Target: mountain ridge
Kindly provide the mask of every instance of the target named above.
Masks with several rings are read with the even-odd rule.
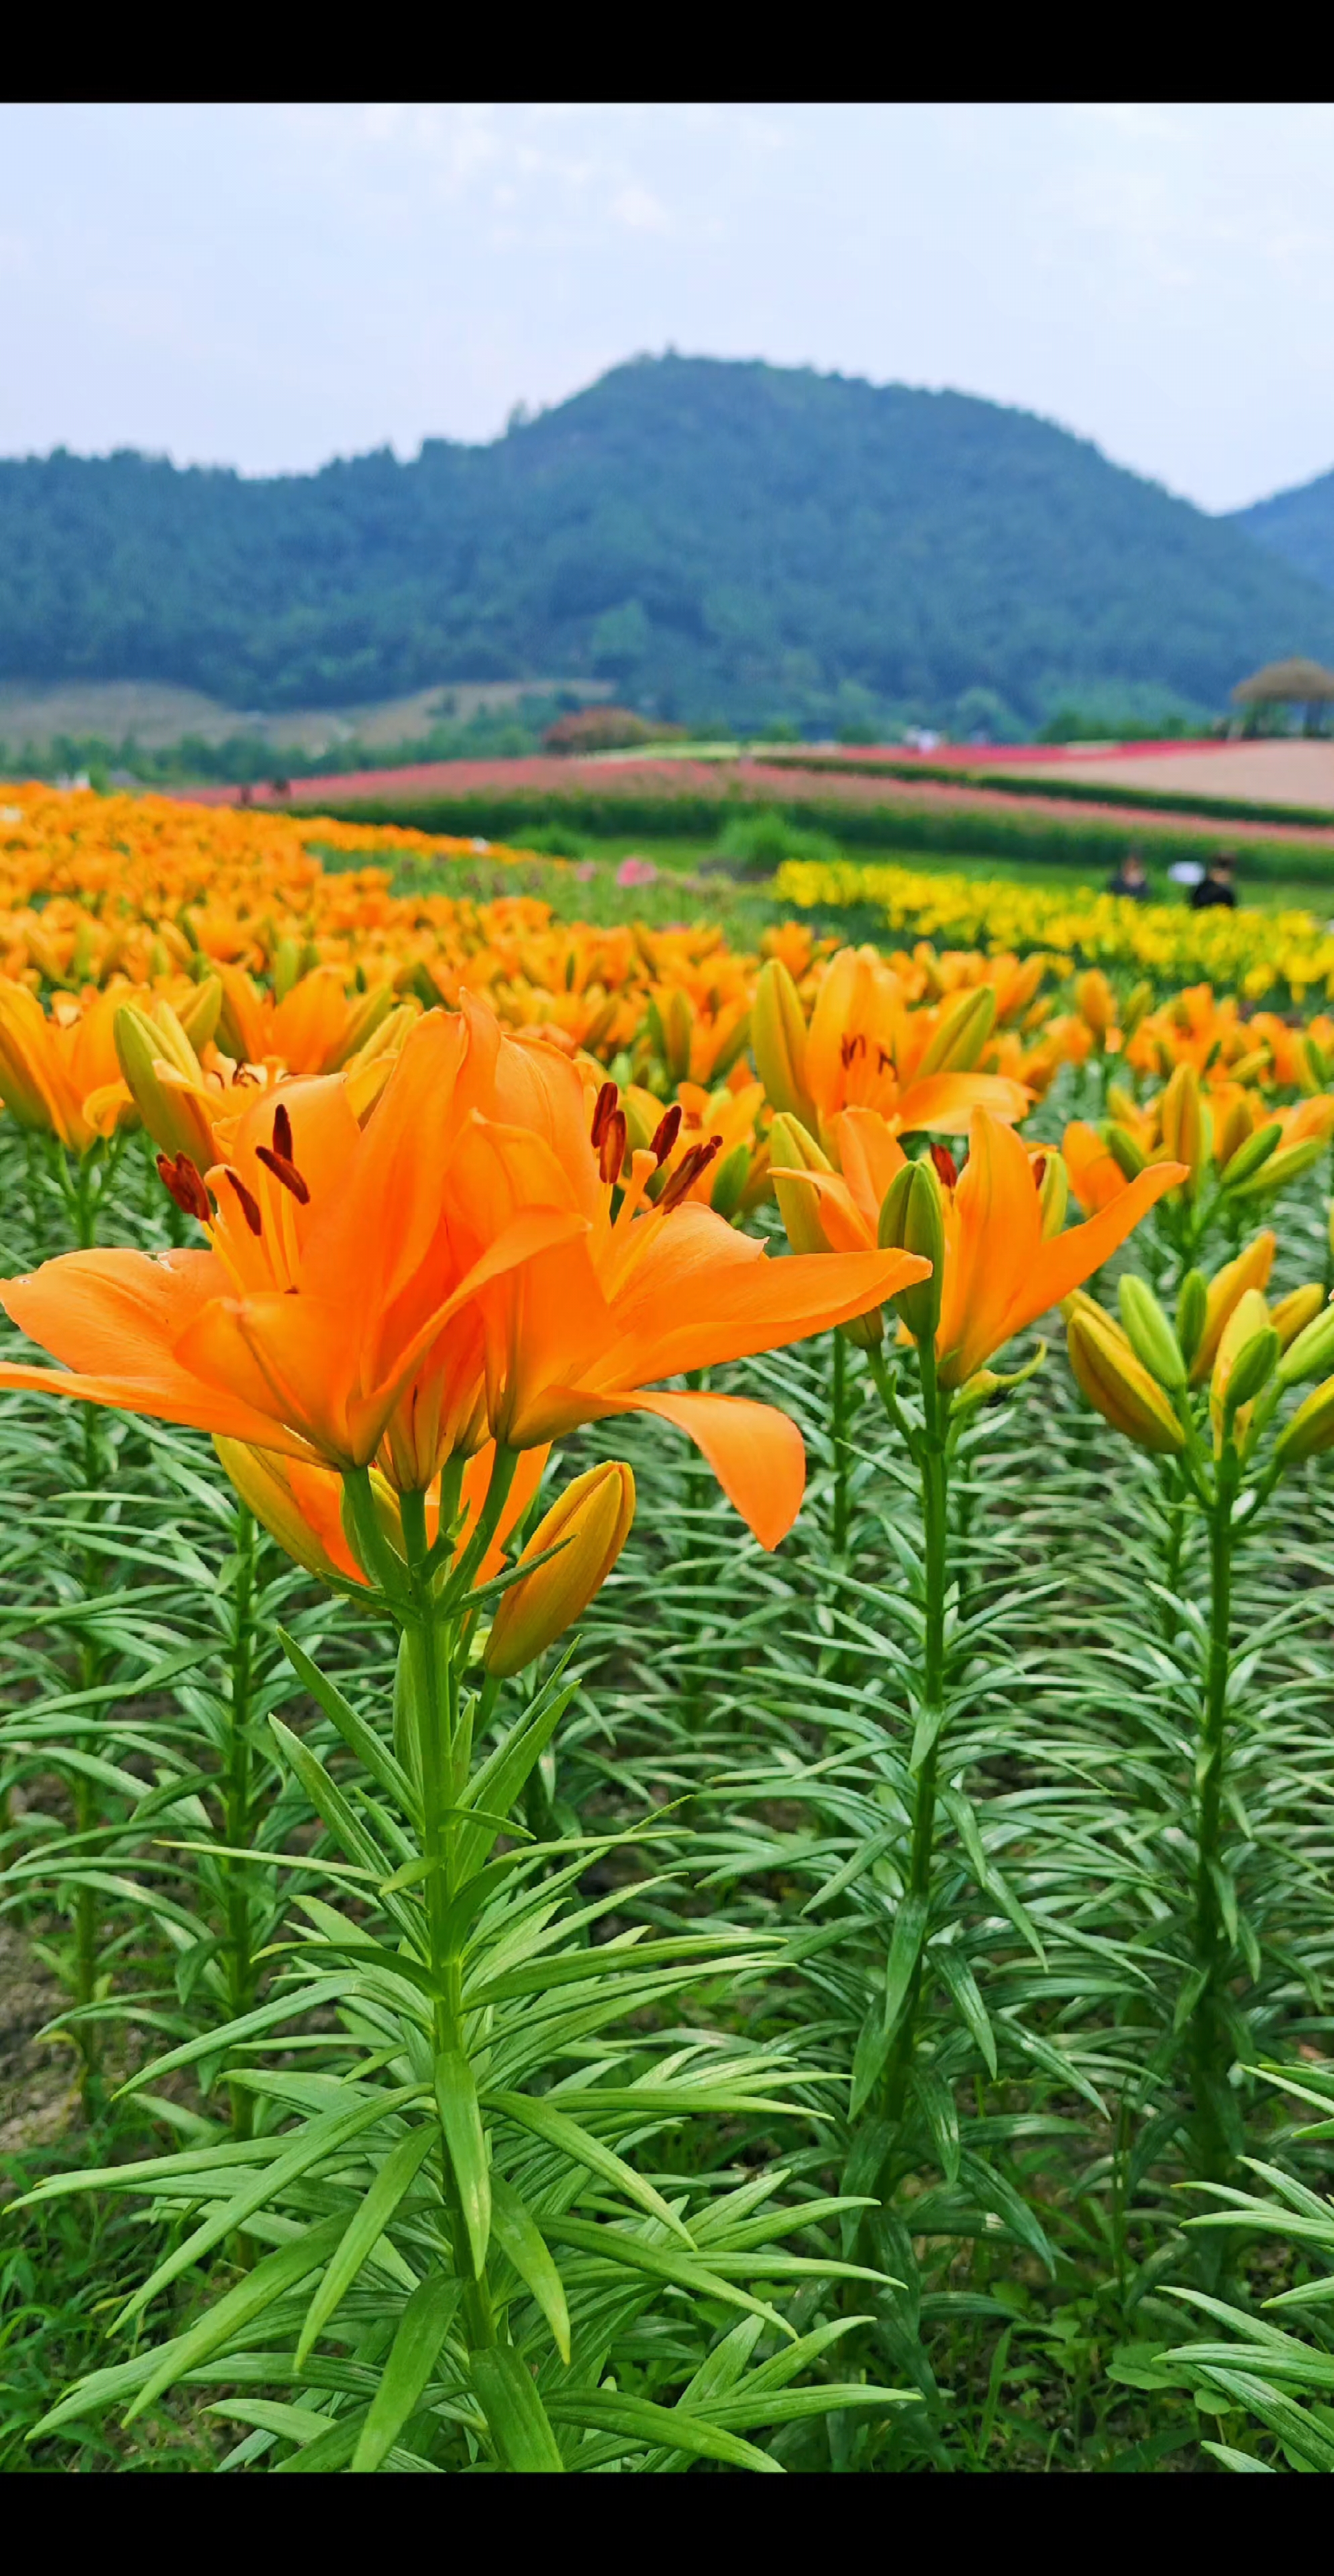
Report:
[[[1334,660],[1334,597],[1231,520],[1212,519],[1051,422],[974,397],[745,362],[668,357],[630,362],[483,447],[431,439],[405,464],[383,449],[302,475],[248,479],[225,467],[179,467],[132,452],[0,461],[0,677],[38,681],[145,678],[200,688],[235,706],[341,705],[459,679],[517,679],[555,669],[610,681],[618,694],[665,716],[759,727],[776,717],[857,731],[896,715],[995,729],[1029,726],[1065,695],[1117,696],[1131,713],[1220,707],[1236,677],[1291,650]]]

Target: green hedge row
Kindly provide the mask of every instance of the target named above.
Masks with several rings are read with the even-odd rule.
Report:
[[[1076,824],[1066,817],[835,802],[803,798],[782,801],[777,809],[795,827],[825,831],[845,847],[936,857],[992,857],[1012,862],[1033,860],[1094,873],[1112,868],[1132,846],[1159,868],[1181,859],[1206,861],[1228,842],[1225,832],[1123,825],[1112,820]],[[593,836],[600,834],[714,839],[737,805],[774,801],[737,797],[603,795],[544,791],[524,794],[360,800],[321,809],[343,822],[386,823],[429,832],[522,842],[524,834],[556,821]],[[1241,879],[1334,884],[1333,838],[1316,843],[1249,840],[1239,854]]]

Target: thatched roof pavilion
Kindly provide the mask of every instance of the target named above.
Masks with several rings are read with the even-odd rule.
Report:
[[[1310,705],[1334,700],[1334,674],[1310,658],[1293,656],[1264,667],[1235,686],[1231,693],[1234,700],[1242,704],[1302,703]]]

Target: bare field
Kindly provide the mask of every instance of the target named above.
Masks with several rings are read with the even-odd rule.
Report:
[[[1290,740],[1243,742],[1139,752],[1068,750],[1058,766],[1080,781],[1154,790],[1167,794],[1187,794],[1334,809],[1334,740]],[[1039,761],[1007,760],[1006,776],[1034,775],[1049,781],[1058,765],[1049,753]]]
[[[338,744],[355,741],[373,748],[417,739],[443,718],[464,721],[482,710],[501,711],[528,697],[567,692],[588,701],[612,696],[611,682],[539,677],[520,681],[454,681],[395,699],[336,709],[299,709],[269,713],[233,709],[200,692],[157,682],[0,683],[0,740],[12,756],[28,743],[41,750],[56,736],[99,737],[114,745],[132,736],[143,749],[166,749],[190,734],[214,745],[239,735],[258,736],[276,749],[298,749],[313,757]]]

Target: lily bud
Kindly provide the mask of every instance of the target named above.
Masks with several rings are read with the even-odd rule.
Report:
[[[1111,1426],[1138,1445],[1156,1454],[1179,1454],[1185,1445],[1185,1433],[1164,1392],[1134,1352],[1125,1334],[1101,1309],[1082,1299],[1070,1312],[1067,1328],[1067,1347],[1073,1374],[1087,1399]]]
[[[1326,1304],[1323,1290],[1318,1285],[1295,1292],[1275,1308],[1271,1319],[1282,1339],[1284,1309],[1294,1309],[1299,1301],[1315,1300],[1315,1309],[1287,1339],[1277,1370],[1279,1384],[1284,1387],[1298,1383],[1304,1378],[1317,1377],[1334,1365],[1334,1307]]]
[[[1237,1187],[1228,1176],[1228,1185],[1234,1196],[1243,1199],[1262,1196],[1283,1188],[1319,1161],[1326,1150],[1326,1139],[1315,1136],[1273,1153],[1260,1170]]]
[[[1299,1042],[1297,1053],[1303,1068],[1303,1087],[1314,1093],[1323,1092],[1329,1080],[1331,1069],[1330,1059],[1312,1035],[1308,1031]]]
[[[1182,1281],[1178,1299],[1177,1318],[1177,1338],[1188,1368],[1192,1366],[1205,1330],[1207,1309],[1207,1284],[1203,1272],[1197,1268],[1189,1272]]]
[[[1225,1402],[1227,1409],[1234,1411],[1250,1402],[1267,1382],[1279,1358],[1281,1347],[1278,1336],[1271,1326],[1267,1326],[1244,1343],[1236,1356],[1227,1383]]]
[[[630,1466],[610,1460],[576,1478],[540,1522],[519,1561],[521,1566],[557,1547],[559,1552],[502,1595],[497,1608],[483,1660],[489,1674],[507,1678],[533,1661],[581,1615],[616,1563],[634,1517],[635,1487]]]
[[[932,1275],[901,1291],[892,1301],[916,1341],[933,1343],[941,1311],[945,1252],[943,1212],[940,1185],[929,1159],[906,1163],[892,1181],[881,1206],[877,1238],[881,1249],[899,1248],[931,1261]]]
[[[1130,1132],[1118,1123],[1109,1125],[1106,1137],[1107,1150],[1128,1182],[1134,1180],[1146,1168],[1146,1158]]]
[[[1163,1094],[1160,1105],[1160,1121],[1163,1145],[1167,1159],[1186,1163],[1190,1174],[1183,1186],[1188,1196],[1195,1196],[1209,1153],[1208,1111],[1201,1099],[1198,1075],[1193,1064],[1184,1063],[1177,1066]]]
[[[1062,1155],[1054,1151],[1047,1155],[1039,1187],[1042,1238],[1048,1240],[1059,1234],[1064,1226],[1070,1191],[1069,1174]]]
[[[244,1504],[292,1560],[320,1580],[364,1583],[365,1577],[343,1529],[341,1511],[342,1490],[339,1478],[329,1469],[293,1461],[229,1438],[215,1436],[213,1446],[228,1478]]]
[[[1186,1363],[1172,1324],[1149,1285],[1129,1272],[1119,1280],[1119,1300],[1122,1324],[1135,1354],[1163,1388],[1171,1392],[1183,1391],[1187,1383]]]
[[[716,1168],[710,1198],[711,1206],[716,1213],[730,1221],[739,1211],[751,1170],[751,1154],[749,1145],[743,1140],[736,1145],[726,1157],[722,1158]]]
[[[221,1013],[223,994],[221,979],[216,975],[202,975],[191,995],[177,1006],[175,1015],[190,1047],[196,1056],[214,1037]],[[159,1005],[158,1013],[159,1019],[163,1005]]]
[[[211,1128],[203,1107],[177,1059],[182,1048],[193,1067],[193,1082],[202,1088],[203,1076],[177,1023],[174,1033],[159,1027],[131,1004],[117,1010],[113,1025],[114,1043],[124,1080],[149,1136],[171,1159],[184,1152],[201,1171],[209,1168],[215,1158]]]
[[[1246,1289],[1224,1325],[1212,1371],[1210,1397],[1217,1447],[1239,1413],[1254,1397],[1272,1373],[1279,1356],[1279,1340],[1271,1325],[1266,1301],[1258,1288]]]
[[[1191,1366],[1191,1385],[1199,1385],[1210,1375],[1225,1326],[1244,1294],[1250,1289],[1263,1289],[1268,1281],[1277,1240],[1272,1230],[1264,1229],[1236,1258],[1219,1270],[1208,1287],[1204,1325]]]
[[[1334,1376],[1312,1391],[1278,1437],[1274,1449],[1275,1462],[1284,1470],[1334,1446]]]
[[[1282,1133],[1280,1122],[1274,1121],[1246,1135],[1225,1160],[1222,1154],[1225,1132],[1220,1137],[1220,1181],[1222,1186],[1234,1190],[1253,1179],[1273,1157]],[[1266,1190],[1272,1185],[1271,1175],[1266,1175],[1260,1186]]]
[[[1121,1022],[1123,1041],[1128,1043],[1136,1032],[1153,1003],[1154,989],[1151,983],[1146,980],[1136,984],[1127,999]]]
[[[326,1070],[331,1073],[342,1069],[354,1055],[358,1054],[388,1017],[394,997],[392,984],[386,982],[370,988],[351,1009],[342,1044],[326,1062]]]
[[[798,1171],[833,1172],[833,1165],[798,1116],[783,1113],[774,1119],[769,1140],[774,1191],[790,1246],[797,1253],[830,1252],[833,1248],[821,1222],[819,1192],[779,1166],[793,1166]]]
[[[1217,1169],[1221,1173],[1234,1154],[1252,1135],[1255,1125],[1255,1104],[1249,1094],[1239,1089],[1222,1104],[1215,1123],[1214,1152]]]
[[[1079,1013],[1098,1039],[1103,1041],[1114,1023],[1116,1014],[1115,996],[1107,977],[1099,968],[1089,968],[1076,982],[1074,999]]]
[[[991,985],[982,985],[963,992],[946,1010],[919,1062],[916,1079],[938,1072],[972,1071],[990,1034],[996,1015],[996,991]]]
[[[773,1109],[799,1120],[813,1135],[818,1115],[807,1091],[805,1078],[806,1024],[799,995],[789,971],[779,958],[770,958],[760,972],[751,1014],[750,1037],[757,1069]]]

